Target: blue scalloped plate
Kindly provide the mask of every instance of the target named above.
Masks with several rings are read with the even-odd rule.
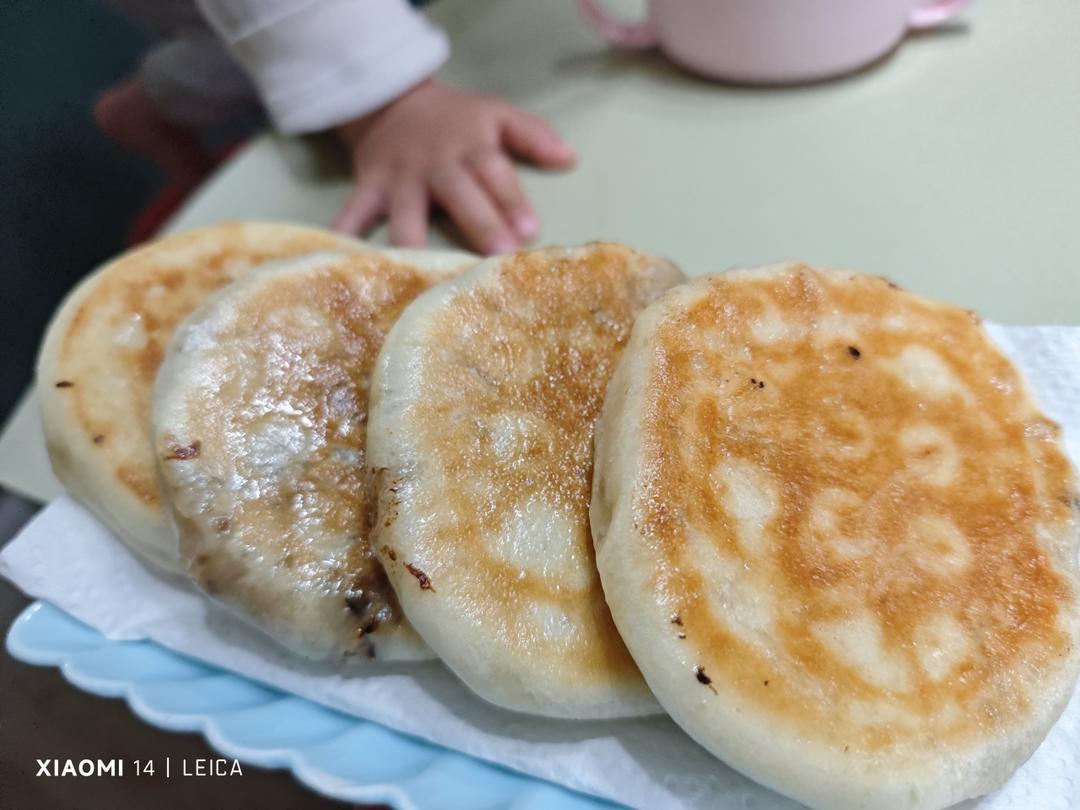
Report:
[[[460,808],[524,810],[611,810],[617,806],[399,734],[385,727],[344,714],[179,655],[149,641],[128,642],[112,641],[48,603],[36,602],[24,610],[9,629],[6,642],[12,656],[29,664],[58,667],[69,683],[98,696],[124,698],[133,711],[149,724],[171,731],[200,732],[221,755],[264,768],[288,768],[301,783],[322,794],[351,802],[388,804],[400,810],[456,810]]]

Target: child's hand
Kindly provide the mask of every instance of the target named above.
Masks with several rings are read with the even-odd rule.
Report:
[[[335,221],[335,229],[364,234],[383,218],[389,219],[391,241],[396,245],[415,246],[425,245],[430,204],[438,204],[448,213],[474,248],[490,255],[511,251],[534,238],[540,225],[519,184],[512,160],[515,156],[545,168],[567,168],[576,160],[572,149],[542,120],[500,101],[471,94],[428,80],[379,110],[337,128],[351,156],[356,185]]]

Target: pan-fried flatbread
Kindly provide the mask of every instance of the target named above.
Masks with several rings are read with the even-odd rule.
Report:
[[[85,279],[70,293],[50,323],[38,360],[37,385],[47,446],[54,471],[69,492],[90,509],[133,550],[167,570],[179,571],[176,543],[160,498],[150,437],[150,401],[152,384],[175,326],[213,292],[260,262],[320,250],[367,251],[362,243],[321,230],[283,224],[227,223],[165,237],[118,257]]]
[[[314,254],[264,265],[212,297],[178,328],[154,389],[154,434],[163,488],[179,532],[181,553],[194,580],[209,594],[296,652],[317,659],[356,655],[390,661],[432,656],[402,616],[383,570],[369,546],[365,462],[369,377],[385,334],[405,306],[424,290],[476,261],[466,254],[389,251],[381,255]]]
[[[407,616],[436,653],[480,696],[509,709],[574,718],[644,714],[656,706],[610,621],[592,559],[587,515],[592,463],[592,431],[606,381],[637,312],[682,276],[671,263],[615,245],[593,245],[572,249],[543,249],[490,260],[418,298],[389,333],[373,381],[369,454],[380,496],[374,543]]]
[[[1056,425],[1040,413],[1015,367],[994,347],[972,313],[904,293],[880,278],[795,265],[709,276],[672,292],[642,314],[611,382],[598,429],[592,524],[599,571],[615,623],[661,704],[690,735],[733,767],[815,808],[940,808],[998,787],[1037,747],[1074,690],[1078,670],[1077,489]]]

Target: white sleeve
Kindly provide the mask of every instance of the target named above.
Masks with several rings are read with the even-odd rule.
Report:
[[[449,56],[449,44],[444,34],[404,0],[197,0],[201,11],[251,77],[277,129],[290,135],[329,128],[378,108],[435,72]]]

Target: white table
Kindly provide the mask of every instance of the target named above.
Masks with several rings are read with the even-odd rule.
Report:
[[[441,0],[431,12],[450,32],[456,50],[443,75],[449,81],[507,98],[549,118],[579,150],[580,166],[569,175],[526,174],[525,185],[545,224],[540,241],[572,243],[601,238],[619,240],[670,256],[693,274],[796,257],[886,274],[906,287],[976,309],[990,319],[1008,323],[1080,323],[1080,4],[1072,0],[979,0],[960,26],[908,39],[889,59],[858,75],[832,84],[785,90],[756,90],[712,85],[680,73],[655,56],[613,53],[578,21],[572,0]],[[196,196],[170,226],[175,230],[226,218],[268,218],[325,224],[332,218],[347,188],[344,178],[326,170],[323,152],[307,143],[262,137],[236,157]],[[0,484],[45,501],[60,491],[46,464],[33,398],[27,396],[0,441]]]

